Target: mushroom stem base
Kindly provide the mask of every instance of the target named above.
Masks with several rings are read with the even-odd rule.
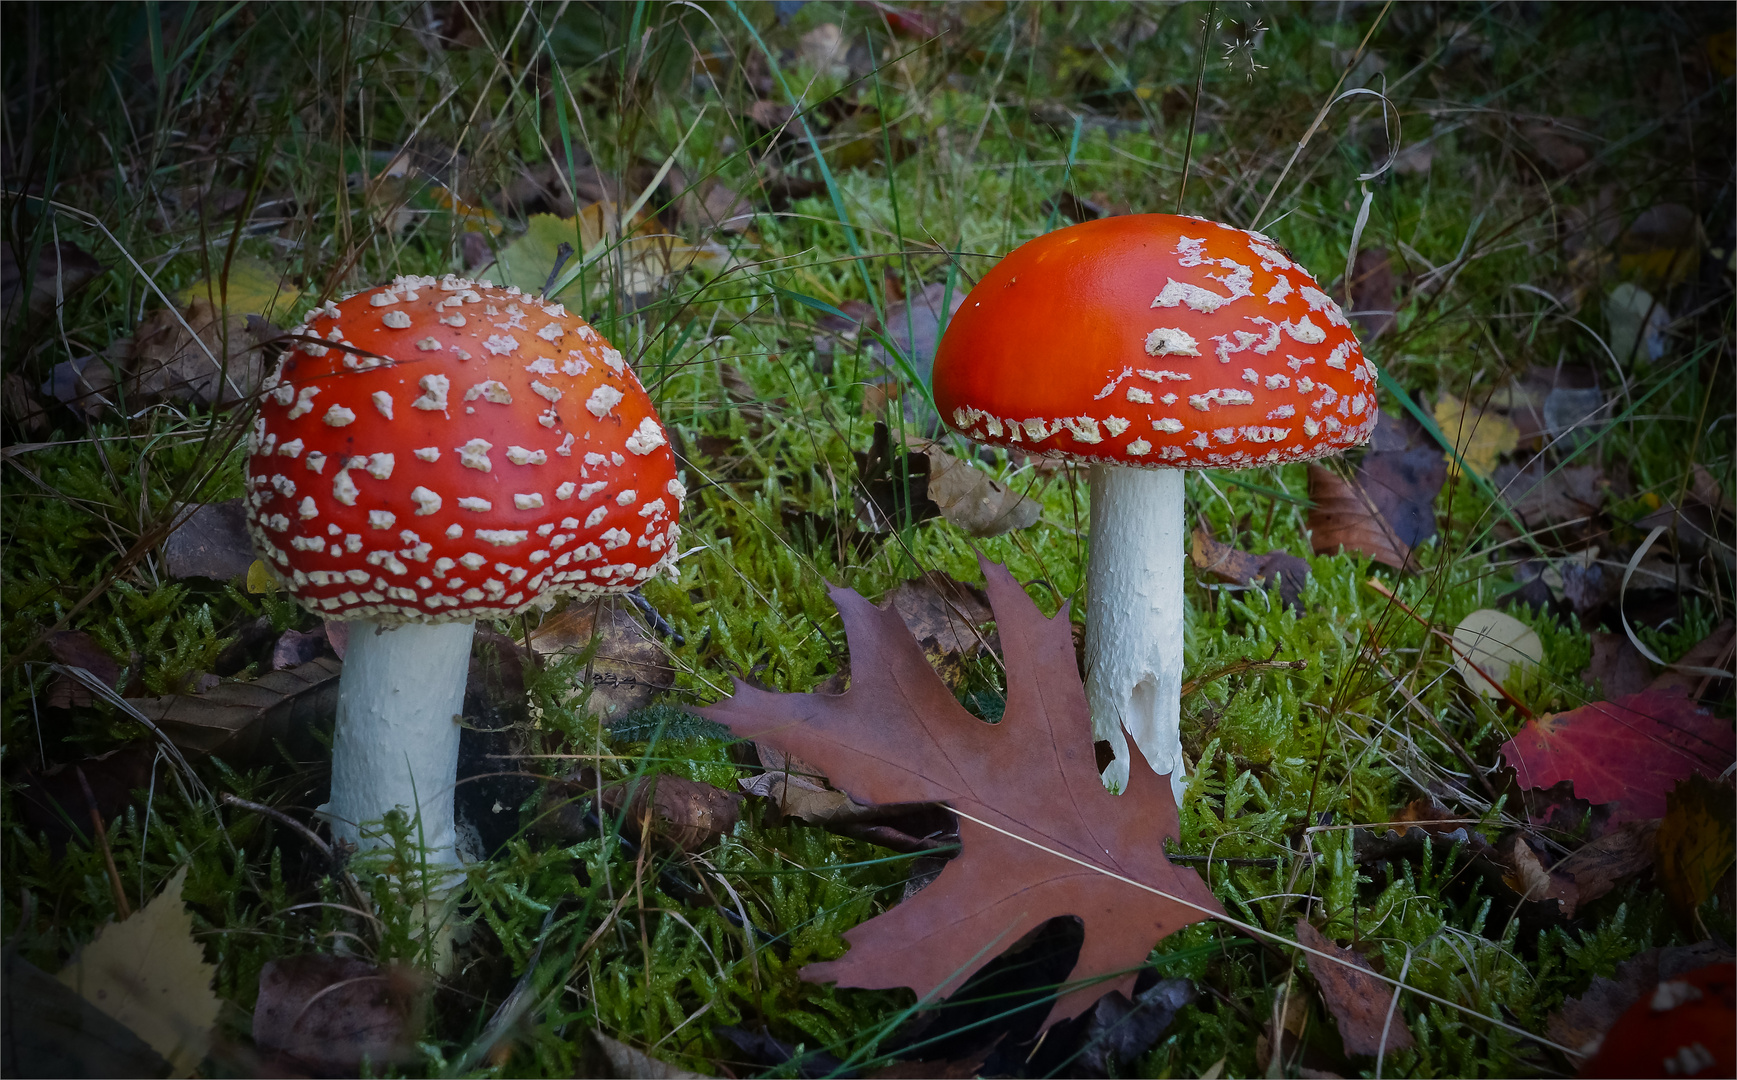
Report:
[[[454,791],[460,739],[460,724],[474,622],[388,625],[369,620],[351,621],[335,724],[330,801],[322,807],[335,836],[365,850],[384,846],[376,828],[362,829],[400,807],[420,829],[419,843],[432,870],[458,867],[454,818]]]
[[[1086,689],[1095,738],[1111,743],[1116,759],[1104,772],[1105,785],[1119,792],[1127,787],[1130,755],[1123,732],[1128,732],[1156,774],[1169,774],[1178,803],[1183,793],[1179,708],[1184,643],[1184,471],[1175,469],[1096,465],[1090,472],[1091,522],[1086,633]]]

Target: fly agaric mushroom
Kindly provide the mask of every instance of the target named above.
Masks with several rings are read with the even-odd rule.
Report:
[[[266,564],[299,604],[326,618],[352,621],[339,691],[330,802],[323,808],[337,837],[360,843],[360,826],[400,806],[417,812],[430,862],[452,867],[457,861],[453,807],[461,712],[474,621],[549,607],[560,594],[625,592],[673,565],[683,489],[652,402],[620,354],[584,320],[532,295],[451,277],[406,277],[316,309],[295,333],[302,338],[268,379],[249,443],[247,521]]]
[[[1158,775],[1170,774],[1179,801],[1182,793],[1179,706],[1183,654],[1184,468],[1253,468],[1319,457],[1365,442],[1376,419],[1375,368],[1365,360],[1339,305],[1276,242],[1258,233],[1181,215],[1131,215],[1078,224],[1034,239],[1005,256],[972,290],[945,332],[933,369],[934,397],[943,417],[968,438],[1041,456],[1090,463],[1091,537],[1086,645],[1087,689],[1096,736],[1116,749],[1105,782],[1125,788],[1128,764],[1124,727]]]

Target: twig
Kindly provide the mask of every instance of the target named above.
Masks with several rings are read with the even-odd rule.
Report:
[[[81,766],[75,766],[75,771],[86,801],[95,836],[103,858],[113,893],[118,916],[122,921],[132,914],[108,840],[105,825],[90,785]]]
[[[1278,661],[1270,660],[1248,660],[1238,661],[1201,677],[1186,681],[1181,686],[1179,695],[1184,697],[1221,678],[1251,670],[1274,670],[1278,669],[1300,671],[1308,668],[1308,660]]]

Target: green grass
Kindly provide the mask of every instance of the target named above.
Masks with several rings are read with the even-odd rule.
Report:
[[[772,167],[819,185],[724,244],[731,267],[673,276],[645,304],[624,289],[623,247],[590,264],[569,296],[634,363],[691,460],[679,579],[648,583],[644,594],[682,634],[669,706],[715,701],[737,674],[782,691],[809,690],[846,660],[829,583],[875,596],[928,568],[975,580],[977,551],[1009,566],[1044,612],[1085,610],[1086,484],[988,454],[981,463],[1044,505],[1033,528],[981,541],[935,519],[856,548],[829,538],[856,518],[853,452],[868,448],[865,383],[893,379],[909,403],[925,394],[911,364],[878,367],[865,339],[816,369],[816,304],[888,307],[930,282],[965,290],[1006,250],[1061,223],[1051,201],[1061,192],[1136,211],[1173,211],[1185,156],[1192,161],[1183,210],[1249,227],[1270,231],[1325,282],[1339,278],[1365,189],[1373,195],[1360,247],[1389,251],[1400,285],[1396,325],[1370,344],[1390,413],[1447,391],[1476,404],[1532,366],[1586,365],[1622,397],[1619,415],[1576,460],[1616,479],[1605,551],[1632,549],[1655,499],[1680,502],[1696,463],[1732,490],[1731,83],[1708,58],[1717,12],[1686,7],[1218,5],[1219,18],[1265,25],[1257,49],[1210,46],[1193,148],[1186,143],[1206,5],[949,5],[953,28],[935,40],[895,36],[870,8],[810,2],[781,23],[770,6],[291,7],[6,8],[5,240],[26,268],[45,244],[75,242],[108,268],[53,316],[15,318],[4,331],[6,379],[32,389],[61,361],[104,350],[169,295],[245,256],[267,261],[306,292],[296,307],[397,274],[454,270],[468,221],[442,190],[503,220],[497,252],[524,228],[502,187],[541,164],[592,161],[633,199],[672,154],[687,186],[715,179],[765,206]],[[1655,891],[1629,883],[1561,925],[1539,925],[1446,848],[1374,873],[1352,860],[1350,832],[1305,828],[1378,821],[1432,789],[1495,831],[1518,822],[1512,800],[1490,800],[1408,695],[1487,770],[1520,717],[1465,692],[1441,643],[1363,583],[1375,575],[1438,628],[1499,601],[1517,556],[1564,554],[1536,536],[1509,543],[1487,488],[1465,478],[1444,489],[1420,574],[1396,575],[1352,554],[1308,555],[1304,467],[1189,477],[1189,509],[1240,546],[1310,556],[1300,616],[1268,594],[1190,580],[1186,667],[1191,678],[1246,660],[1307,658],[1305,670],[1251,669],[1210,682],[1184,701],[1184,744],[1195,767],[1182,813],[1182,853],[1277,861],[1211,868],[1210,885],[1233,915],[1283,935],[1305,912],[1343,941],[1355,936],[1417,988],[1540,1033],[1551,1010],[1639,949],[1687,940]],[[550,841],[530,800],[521,837],[469,873],[456,970],[436,993],[410,1074],[571,1075],[597,1069],[594,1028],[688,1068],[752,1070],[717,1028],[733,1024],[863,1065],[915,1002],[909,993],[838,990],[799,981],[800,965],[842,953],[841,933],[898,900],[909,860],[801,823],[770,824],[758,806],[700,862],[637,853],[610,836]],[[24,823],[17,786],[25,770],[109,751],[142,733],[107,705],[45,713],[47,629],[88,630],[152,694],[186,685],[254,617],[305,631],[317,621],[280,600],[201,580],[169,581],[156,546],[177,505],[242,493],[232,415],[127,401],[87,429],[58,408],[37,428],[9,413],[0,551],[3,929],[28,959],[52,971],[116,912],[101,853],[77,839],[60,852]],[[380,959],[418,960],[413,839],[365,882],[381,925],[346,917],[340,888],[273,822],[209,802],[158,769],[154,791],[109,826],[109,846],[135,909],[182,863],[192,864],[185,893],[224,1000],[226,1035],[244,1036],[265,961],[340,943]],[[1141,1076],[1252,1075],[1256,1043],[1291,960],[1199,925],[1160,943],[1153,962],[1211,987],[1136,1066]],[[1676,318],[1664,358],[1611,369],[1600,297],[1633,266],[1572,259],[1579,215],[1602,201],[1621,222],[1660,202],[1690,205],[1707,233],[1700,275],[1657,293]],[[665,770],[727,786],[740,771],[729,746],[693,731],[614,745],[570,690],[584,678],[584,657],[530,677],[535,748],[549,754],[611,750],[606,777]],[[1409,996],[1401,1006],[1419,1047],[1386,1059],[1387,1075],[1550,1075],[1573,1062],[1502,1029]],[[1589,626],[1522,611],[1546,649],[1524,703],[1540,713],[1591,701]],[[1369,31],[1374,63],[1344,85],[1384,86],[1407,147],[1433,147],[1433,162],[1359,181],[1386,158],[1382,104],[1367,95],[1338,103],[1279,184],[1286,162]],[[206,786],[299,813],[320,782],[294,761],[235,770],[209,760],[198,767]],[[1718,565],[1672,624],[1640,636],[1669,660],[1731,613],[1732,573]],[[1543,160],[1528,127],[1562,119],[1591,160],[1565,173]],[[800,43],[825,24],[841,25],[857,66],[818,71]],[[201,189],[235,192],[283,220],[256,230],[199,202]],[[801,110],[778,141],[742,117],[757,95]],[[521,976],[533,1003],[505,1036],[484,1031]],[[993,663],[972,665],[960,695],[992,702],[1001,690]],[[426,173],[406,181],[384,171],[409,139]],[[726,392],[725,364],[753,390],[755,414]],[[679,232],[667,188],[645,206]],[[716,80],[695,73],[694,52],[715,57]]]

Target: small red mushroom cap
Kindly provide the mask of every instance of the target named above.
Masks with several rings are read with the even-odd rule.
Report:
[[[978,283],[948,326],[934,365],[934,395],[943,417],[967,437],[1040,455],[1135,466],[1238,468],[1297,461],[1335,453],[1366,441],[1377,417],[1375,367],[1364,359],[1346,317],[1313,277],[1267,236],[1200,219],[1173,215],[1128,215],[1079,224],[1040,236],[1011,252]]]
[[[249,445],[247,520],[267,564],[299,603],[328,618],[435,622],[499,617],[552,602],[559,594],[628,590],[673,564],[684,490],[652,402],[621,355],[584,320],[532,295],[452,277],[405,277],[314,310],[295,334],[333,343],[298,342],[268,379]]]

